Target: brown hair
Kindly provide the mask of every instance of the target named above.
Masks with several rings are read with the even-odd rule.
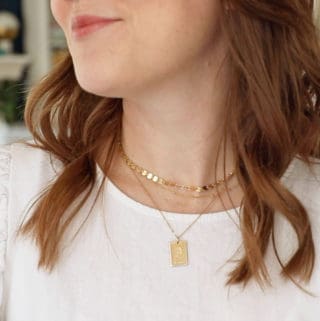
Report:
[[[231,81],[226,106],[228,110],[224,128],[230,135],[236,160],[236,174],[244,193],[242,205],[241,229],[245,254],[234,270],[230,272],[226,285],[241,283],[245,285],[253,276],[261,286],[265,281],[270,284],[269,276],[263,259],[271,236],[276,255],[282,267],[282,276],[290,279],[299,287],[293,277],[300,276],[302,280],[309,281],[314,267],[315,251],[308,215],[300,201],[281,183],[280,178],[293,158],[297,155],[310,166],[312,157],[319,157],[320,124],[319,119],[320,95],[320,52],[319,41],[313,19],[313,1],[301,0],[221,0],[225,9],[222,13],[221,23],[229,44],[227,60],[231,67]],[[84,91],[76,81],[72,60],[69,54],[30,94],[25,111],[25,121],[36,142],[34,146],[50,152],[64,164],[63,169],[53,184],[43,192],[33,214],[20,230],[21,234],[29,234],[35,239],[40,251],[39,266],[51,270],[58,261],[61,238],[79,210],[92,192],[96,177],[95,158],[100,147],[108,141],[104,168],[107,176],[116,146],[116,140],[121,129],[122,100],[98,97]],[[278,256],[274,240],[274,211],[279,211],[292,225],[298,237],[299,247],[285,266]],[[70,213],[66,214],[67,209],[79,198],[79,203]],[[59,207],[51,205],[59,203]]]

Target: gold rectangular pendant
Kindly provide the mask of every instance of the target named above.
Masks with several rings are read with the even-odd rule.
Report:
[[[182,240],[176,241],[176,240],[170,242],[171,261],[171,265],[174,266],[188,265],[188,253],[187,242],[186,240]]]

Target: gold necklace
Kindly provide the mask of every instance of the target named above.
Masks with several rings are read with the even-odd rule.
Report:
[[[208,194],[200,195],[185,195],[183,191],[182,193],[174,190],[172,190],[164,185],[159,184],[158,186],[163,189],[177,196],[178,196],[191,199],[193,198],[196,199],[205,198],[209,198],[214,196],[217,195],[216,193],[208,192]],[[235,184],[230,186],[226,184],[224,185],[222,190],[225,191],[226,187],[227,187],[229,191],[230,191],[237,187],[239,185]],[[218,191],[218,188],[215,189]],[[226,183],[228,183],[227,181]]]
[[[132,161],[125,152],[122,144],[119,139],[118,143],[121,155],[127,165],[132,169],[150,181],[161,185],[173,187],[177,188],[181,190],[193,191],[199,193],[207,191],[215,188],[223,183],[234,175],[234,170],[227,174],[225,179],[220,179],[213,183],[206,185],[202,186],[182,185],[166,179],[162,178],[148,170],[143,168]]]
[[[200,195],[185,195],[184,192],[173,190],[165,185],[161,184],[157,184],[157,186],[177,196],[178,196],[191,199],[193,198],[195,199],[206,198],[214,196],[216,196],[216,194],[211,192],[208,192],[208,194]],[[232,185],[231,188],[228,184],[228,190],[230,191],[237,187],[237,183],[236,185]],[[228,178],[230,179],[225,181],[226,184],[223,185],[224,189],[224,191],[226,187],[230,180],[231,176]],[[218,190],[219,186],[217,186],[215,190],[219,191]],[[134,172],[134,168],[133,170],[130,166],[129,168]]]
[[[186,240],[180,239],[198,220],[205,212],[210,206],[216,198],[218,196],[214,193],[212,199],[200,213],[192,223],[178,236],[166,218],[163,212],[159,208],[156,202],[150,193],[145,187],[135,171],[133,171],[134,174],[139,183],[151,200],[164,219],[172,233],[173,233],[177,240],[170,241],[170,250],[171,266],[174,267],[179,266],[188,265],[188,244]]]

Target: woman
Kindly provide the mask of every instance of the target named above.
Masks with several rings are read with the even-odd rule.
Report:
[[[25,111],[25,121],[35,140],[26,144],[19,142],[1,147],[1,269],[2,275],[1,316],[5,321],[136,320],[206,320],[317,321],[320,313],[320,167],[319,163],[320,107],[320,45],[313,19],[314,3],[306,0],[251,1],[185,0],[140,1],[68,0],[51,0],[52,14],[65,32],[70,53],[30,94]]]

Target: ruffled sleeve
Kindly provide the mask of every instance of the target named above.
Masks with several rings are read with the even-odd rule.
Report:
[[[8,210],[9,174],[10,169],[11,153],[11,145],[0,145],[0,308],[3,300],[3,278],[5,266],[6,245],[8,232],[7,233]]]

